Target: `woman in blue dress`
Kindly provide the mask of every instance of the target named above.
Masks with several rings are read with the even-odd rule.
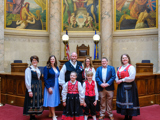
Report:
[[[51,55],[48,60],[47,62],[47,66],[44,67],[44,80],[45,84],[44,93],[44,99],[43,106],[45,107],[49,107],[49,117],[53,117],[53,120],[57,120],[56,116],[55,115],[55,107],[57,107],[60,103],[59,85],[58,81],[59,73],[59,68],[57,66],[57,61],[55,56],[53,55]]]

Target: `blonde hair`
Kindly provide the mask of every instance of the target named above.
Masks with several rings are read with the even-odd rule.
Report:
[[[93,72],[92,71],[88,71],[86,74],[86,76],[90,76],[89,75],[93,76]]]
[[[73,72],[77,77],[77,73],[74,71],[73,70],[70,74],[70,76]]]
[[[84,68],[86,68],[86,60],[89,59],[90,61],[90,68],[94,67],[93,66],[93,65],[92,61],[90,57],[86,57],[84,61]]]

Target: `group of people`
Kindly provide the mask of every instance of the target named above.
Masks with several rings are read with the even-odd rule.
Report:
[[[61,94],[62,96],[62,100],[64,108],[62,116],[62,120],[87,120],[90,113],[93,119],[96,120],[96,106],[99,98],[100,102],[100,113],[99,120],[103,120],[105,117],[106,108],[109,116],[110,120],[114,120],[112,109],[112,105],[114,90],[114,80],[118,84],[116,104],[117,113],[120,113],[121,115],[125,115],[124,120],[132,120],[132,116],[140,115],[140,110],[138,96],[137,88],[135,82],[134,83],[136,72],[134,66],[132,66],[130,58],[128,54],[123,54],[121,57],[121,62],[122,66],[119,67],[116,75],[115,68],[112,66],[108,65],[108,59],[105,57],[102,58],[101,61],[102,66],[98,67],[96,71],[93,66],[91,58],[89,57],[86,58],[83,64],[77,60],[77,53],[73,52],[70,57],[70,60],[64,64],[61,70],[57,67],[57,61],[55,56],[53,55],[50,56],[44,69],[44,81],[45,85],[44,92],[44,98],[42,95],[42,86],[41,75],[40,71],[37,66],[39,59],[37,56],[31,56],[30,60],[31,62],[31,66],[25,70],[25,75],[26,93],[25,98],[23,115],[30,115],[30,120],[36,120],[35,115],[40,115],[43,111],[43,107],[49,107],[49,117],[53,117],[53,120],[57,120],[55,113],[55,109],[60,103],[60,98],[59,85],[63,86]]]

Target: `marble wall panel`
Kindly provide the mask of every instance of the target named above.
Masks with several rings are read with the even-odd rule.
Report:
[[[113,65],[115,68],[121,65],[120,58],[121,55],[125,53],[129,54],[130,58],[131,56],[131,61],[134,66],[136,67],[136,63],[141,63],[142,60],[150,60],[154,65],[154,72],[157,72],[158,70],[158,37],[157,35],[147,35],[149,36],[129,37],[114,37],[113,40]]]
[[[4,53],[5,51],[4,58],[4,68],[5,72],[10,72],[11,68],[10,64],[13,63],[14,60],[22,60],[23,63],[27,63],[30,64],[30,57],[33,55],[37,55],[39,58],[39,62],[38,66],[45,66],[49,56],[49,38],[47,37],[40,37],[42,38],[36,37],[28,37],[22,36],[24,37],[15,36],[11,36],[7,35],[6,37],[5,35],[4,48]]]

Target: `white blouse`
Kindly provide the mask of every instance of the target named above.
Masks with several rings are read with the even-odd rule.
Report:
[[[128,70],[129,76],[130,77],[126,77],[122,79],[124,83],[125,82],[131,82],[135,80],[136,72],[135,67],[132,65],[131,65]],[[119,72],[123,71],[129,64],[125,65],[124,65],[119,69],[118,70]],[[118,77],[116,73],[116,81],[120,79]]]
[[[95,81],[95,89],[94,87],[95,93],[95,100],[98,100],[98,94],[97,83]],[[86,87],[86,83],[84,81],[83,85],[84,95],[85,93]]]
[[[40,71],[37,66],[36,69],[33,65],[30,66],[31,68],[32,69],[28,68],[25,70],[25,83],[27,90],[28,88],[28,92],[29,92],[33,91],[31,89],[31,78],[32,80],[31,75],[31,70],[34,71],[38,72],[37,73],[38,79],[40,79],[41,72]]]
[[[94,68],[93,67],[91,68],[87,67],[89,68],[85,68],[85,72],[84,70],[85,74],[85,80],[86,78],[86,72],[90,70],[91,69],[92,69],[93,75],[92,80],[96,81],[95,80],[95,76],[96,72]]]
[[[84,103],[84,99],[85,95],[84,92],[83,87],[82,87],[80,82],[78,82],[78,86],[79,96],[80,103]],[[66,82],[63,87],[62,94],[61,92],[62,97],[62,101],[65,102],[66,102],[66,99],[68,91],[68,82]],[[73,84],[77,83],[76,82],[76,80],[72,83],[71,79],[70,82]]]

